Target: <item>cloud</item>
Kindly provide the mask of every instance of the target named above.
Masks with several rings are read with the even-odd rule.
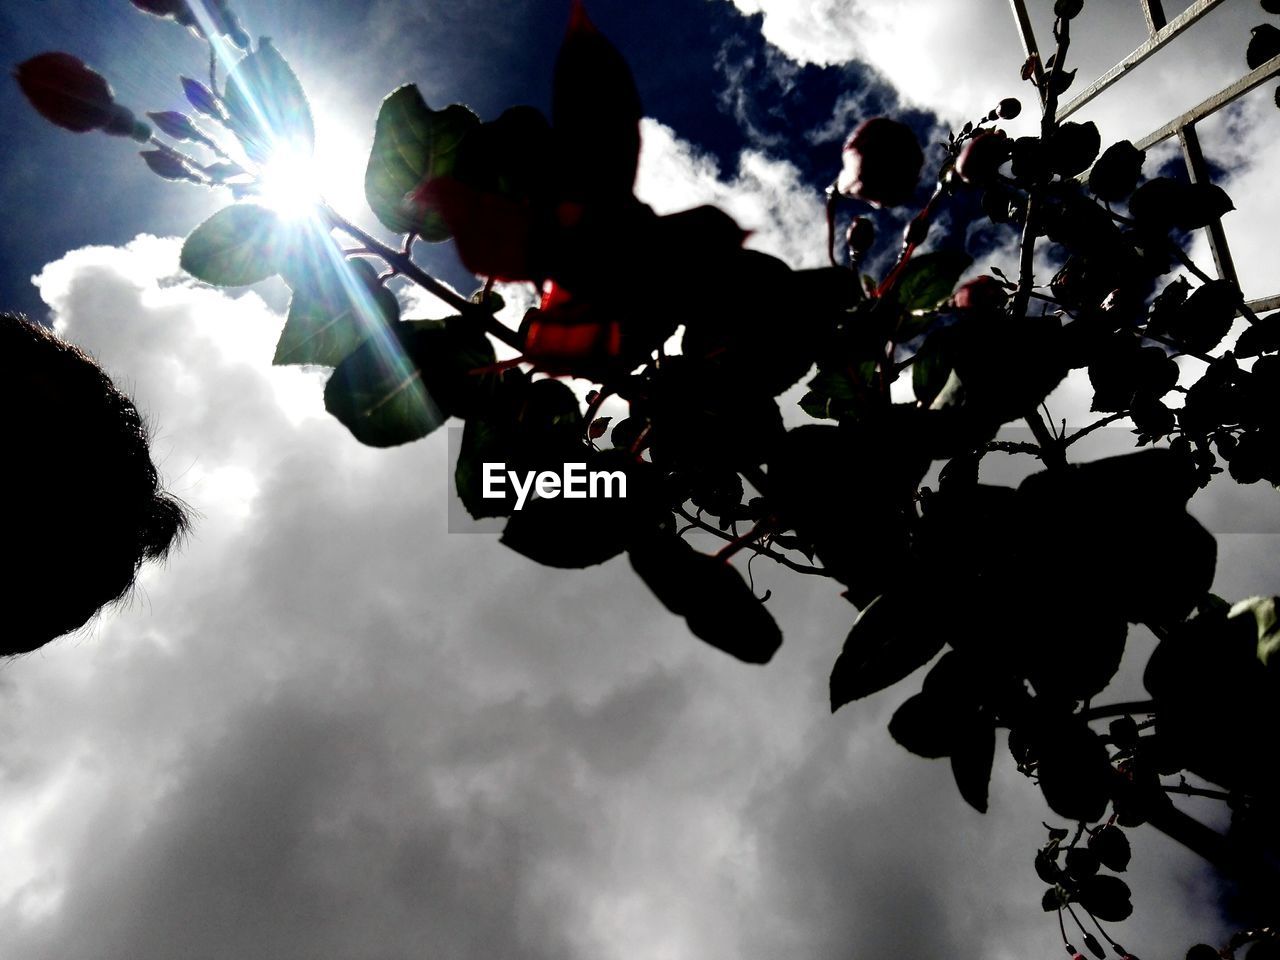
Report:
[[[672,129],[647,117],[642,123],[642,148],[635,194],[662,215],[704,204],[713,204],[727,211],[743,228],[752,232],[746,246],[777,256],[796,268],[817,266],[825,263],[825,217],[821,193],[804,183],[797,167],[788,161],[771,158],[761,151],[746,149],[740,154],[737,169],[726,176],[712,157],[681,138]]]

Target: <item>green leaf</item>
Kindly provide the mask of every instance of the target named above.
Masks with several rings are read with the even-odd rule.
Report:
[[[442,424],[448,417],[428,391],[420,371],[405,354],[396,340],[378,337],[367,340],[336,367],[325,388],[325,409],[344,424],[362,444],[377,447],[389,447],[420,439]]]
[[[936,614],[936,606],[917,597],[891,591],[877,598],[860,613],[833,668],[830,679],[830,701],[833,712],[845,704],[891,686],[931,660],[942,648],[946,641],[945,626]]]
[[[1276,666],[1280,666],[1280,657],[1276,657],[1280,649],[1280,617],[1277,613],[1277,603],[1280,598],[1255,596],[1233,605],[1228,615],[1228,620],[1242,619],[1246,621],[1251,619],[1256,623],[1257,649],[1258,660],[1265,666],[1272,668],[1272,661],[1274,657]]]
[[[230,125],[251,158],[260,163],[267,162],[282,151],[309,156],[314,148],[314,125],[307,98],[295,73],[269,40],[263,38],[256,51],[245,56],[229,74],[223,99]]]
[[[684,617],[691,632],[704,641],[744,662],[759,664],[767,663],[782,643],[782,636],[772,616],[733,566],[713,556],[699,553],[684,540],[668,534],[657,534],[634,544],[628,552],[632,566],[658,598],[671,612]]]
[[[407,199],[407,195],[425,181],[450,174],[454,169],[459,144],[466,133],[480,125],[478,117],[464,106],[452,105],[437,112],[429,108],[415,85],[410,84],[393,91],[382,103],[376,123],[374,141],[365,174],[365,195],[371,209],[384,226],[396,233],[417,232],[430,243],[448,239],[450,234],[439,212],[427,210]]]
[[[951,295],[960,277],[973,262],[971,257],[962,251],[952,250],[944,250],[915,256],[905,269],[897,287],[898,300],[902,307],[909,311],[919,310],[926,311],[935,309]]]
[[[276,215],[271,211],[253,204],[236,204],[219,211],[194,229],[183,244],[180,261],[182,268],[201,281],[217,286],[243,286],[263,280],[278,272],[281,258],[281,225]]]
[[[295,291],[284,328],[277,345],[273,361],[275,365],[304,364],[336,366],[359,346],[374,331],[387,329],[399,319],[399,307],[394,294],[378,283],[376,271],[366,260],[352,260],[335,267],[322,281]]]

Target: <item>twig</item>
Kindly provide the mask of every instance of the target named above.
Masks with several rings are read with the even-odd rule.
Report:
[[[744,545],[758,554],[769,558],[802,574],[828,577],[832,577],[831,573],[820,567],[803,565],[769,548],[757,543],[745,543]],[[681,505],[675,508],[677,513],[690,524],[731,544],[740,539],[723,532],[700,518],[692,514]]]

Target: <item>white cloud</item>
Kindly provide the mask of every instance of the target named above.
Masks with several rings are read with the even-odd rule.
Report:
[[[1018,956],[1055,949],[1056,932],[1039,914],[1029,860],[1045,810],[1032,788],[1001,763],[988,819],[966,810],[944,765],[911,758],[890,741],[883,726],[902,691],[827,716],[825,678],[853,612],[828,584],[754,566],[789,639],[774,665],[748,669],[699,644],[645,592],[623,560],[577,574],[540,568],[506,551],[490,536],[445,535],[446,448],[442,436],[388,452],[362,448],[321,411],[319,376],[268,365],[280,320],[252,292],[233,297],[177,278],[173,241],[143,237],[125,247],[76,250],[44,270],[39,284],[62,328],[126,382],[159,425],[169,482],[204,514],[188,547],[165,568],[147,571],[143,601],[107,617],[91,638],[57,643],[0,670],[0,838],[0,923],[10,955],[38,960],[64,956],[408,957],[485,955],[708,958],[872,955],[908,943],[914,952]],[[1169,843],[1141,834],[1134,866],[1151,905],[1130,928],[1142,942],[1185,944],[1213,927],[1206,905],[1181,889],[1195,865]]]
[[[642,123],[642,148],[635,194],[662,215],[711,203],[730,213],[742,228],[753,232],[746,245],[781,258],[795,268],[818,266],[825,263],[825,217],[821,195],[804,183],[796,165],[753,150],[742,151],[737,170],[726,176],[719,168],[715,160],[675,134],[671,128],[647,117]]]

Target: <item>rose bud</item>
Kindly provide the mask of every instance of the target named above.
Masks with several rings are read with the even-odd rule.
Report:
[[[851,222],[846,232],[846,243],[851,253],[857,256],[864,254],[873,245],[875,238],[875,226],[868,218],[858,217]]]
[[[963,149],[956,164],[956,172],[962,180],[970,184],[982,184],[994,179],[999,168],[1009,157],[1011,149],[1007,136],[1000,130],[992,130],[980,134],[968,142]]]
[[[843,167],[837,181],[837,189],[842,195],[863,200],[877,207],[890,207],[904,205],[910,201],[918,183],[924,156],[915,135],[906,125],[884,117],[876,117],[862,123],[849,138],[843,149]]]
[[[952,305],[956,310],[991,313],[1002,310],[1008,302],[1008,294],[1003,284],[993,276],[981,275],[970,280],[957,289],[952,297]]]
[[[75,132],[84,132],[104,127],[113,117],[113,99],[109,84],[103,77],[87,67],[80,59],[63,52],[48,52],[30,59],[19,65],[15,74],[18,84],[31,104],[43,117],[56,125]]]

